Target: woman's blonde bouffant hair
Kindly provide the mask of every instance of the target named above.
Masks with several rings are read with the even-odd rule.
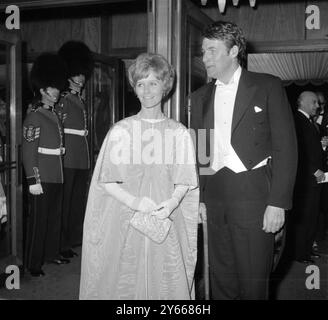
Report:
[[[144,79],[149,76],[150,72],[154,72],[159,80],[164,81],[165,95],[168,95],[172,88],[174,83],[175,75],[175,70],[162,55],[158,54],[150,53],[141,53],[135,60],[128,70],[128,76],[130,84],[135,91],[136,84],[140,79]]]

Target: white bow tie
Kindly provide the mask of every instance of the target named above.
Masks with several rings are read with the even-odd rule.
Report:
[[[215,85],[219,87],[229,87],[234,86],[237,84],[233,81],[234,82],[230,82],[226,84],[220,81],[221,80],[216,80]]]

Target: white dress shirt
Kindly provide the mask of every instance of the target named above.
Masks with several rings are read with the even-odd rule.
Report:
[[[247,169],[238,156],[231,144],[231,132],[232,120],[236,96],[237,90],[242,70],[239,65],[228,84],[224,84],[219,80],[216,81],[216,88],[214,104],[214,143],[213,158],[211,167],[214,171],[218,171],[224,167],[228,168],[236,173],[247,171]],[[268,157],[251,169],[255,169],[266,164],[269,157]]]
[[[310,121],[310,117],[309,114],[304,111],[300,109],[298,109],[298,113],[299,112],[306,116],[306,119],[307,117]]]

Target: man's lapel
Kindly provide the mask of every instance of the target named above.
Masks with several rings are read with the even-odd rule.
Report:
[[[214,127],[214,106],[215,90],[216,86],[214,81],[212,81],[209,85],[203,97],[203,122],[204,128],[209,128],[213,129]]]
[[[237,91],[235,103],[234,108],[232,123],[231,134],[233,134],[236,128],[243,117],[246,111],[249,107],[256,90],[256,85],[254,85],[250,78],[250,74],[247,70],[243,69],[241,74]]]
[[[206,128],[206,154],[212,159],[213,144],[214,140],[213,137],[211,140],[211,134],[215,131],[210,129],[214,129],[214,107],[215,91],[216,87],[215,85],[215,81],[212,81],[212,82],[204,93],[203,100],[203,128]]]

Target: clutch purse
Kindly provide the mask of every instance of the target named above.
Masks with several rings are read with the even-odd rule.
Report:
[[[168,234],[172,222],[169,218],[163,219],[159,219],[155,216],[151,215],[148,213],[144,213],[137,211],[134,215],[132,219],[130,220],[130,224],[137,230],[149,238],[153,241],[160,244],[165,240]]]

